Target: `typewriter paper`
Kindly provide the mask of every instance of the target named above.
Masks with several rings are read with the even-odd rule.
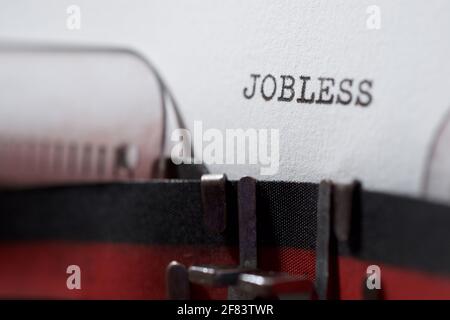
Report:
[[[361,180],[366,188],[418,196],[427,196],[446,201],[450,199],[450,143],[448,131],[450,100],[450,2],[445,0],[422,1],[418,0],[378,1],[343,0],[301,1],[254,0],[250,1],[124,1],[77,1],[81,14],[81,28],[77,30],[66,29],[67,2],[21,0],[22,5],[8,6],[0,12],[0,34],[1,38],[64,43],[115,43],[135,48],[152,61],[167,82],[179,103],[180,110],[189,128],[193,129],[194,121],[201,120],[205,128],[269,128],[278,129],[280,134],[280,164],[277,174],[260,178],[318,182],[325,178],[347,181],[355,178]],[[319,94],[320,78],[334,78],[333,90],[340,92],[342,80],[353,79],[352,103],[346,104],[330,103],[297,103],[302,88],[298,87],[293,101],[279,101],[282,76],[292,76],[299,83],[301,76],[311,78],[306,96],[313,92]],[[260,74],[260,80],[270,74],[276,78],[278,89],[274,98],[266,101],[259,93],[247,100],[242,91],[251,85],[251,74]],[[211,165],[212,172],[226,172],[231,179],[244,175],[259,175],[259,169],[251,165]],[[355,105],[356,96],[365,90],[370,92],[370,102],[367,106]],[[16,16],[21,16],[28,24],[18,24]],[[361,91],[358,86],[363,81],[370,81],[370,87],[364,83]],[[368,95],[360,96],[367,103]]]

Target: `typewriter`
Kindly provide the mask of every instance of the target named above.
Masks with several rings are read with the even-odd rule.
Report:
[[[49,1],[26,4],[33,14],[21,28],[13,22],[22,12],[20,5],[11,5],[0,11],[0,226],[0,298],[41,299],[236,299],[240,300],[263,299],[335,300],[450,299],[450,100],[448,94],[450,67],[450,3],[441,0],[426,6],[422,1],[381,1],[373,5],[354,0],[345,2],[330,1],[286,1],[211,2],[143,1],[125,9],[119,2],[91,1],[63,8]],[[110,14],[101,14],[107,5]]]

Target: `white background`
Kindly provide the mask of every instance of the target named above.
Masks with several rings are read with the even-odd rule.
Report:
[[[138,49],[155,65],[175,95],[188,126],[192,126],[194,120],[204,120],[204,128],[280,128],[281,163],[279,173],[266,179],[317,181],[323,178],[342,180],[358,178],[370,189],[416,195],[420,194],[426,159],[431,147],[431,142],[444,115],[450,106],[450,2],[446,0],[402,0],[370,1],[352,0],[304,1],[246,0],[148,1],[126,0],[112,1],[0,0],[0,40],[30,40],[38,42],[116,44]],[[242,94],[243,87],[248,85],[250,73],[287,74],[361,79],[368,78],[374,81],[372,106],[364,109],[352,106],[326,105],[302,105],[295,103],[265,102],[261,99],[245,100]],[[66,28],[66,8],[73,3],[81,8],[81,30],[71,31]],[[367,6],[377,4],[381,10],[381,30],[370,30],[366,28]],[[242,166],[216,167],[214,171],[226,171],[232,179],[245,174],[258,175],[258,168]]]

